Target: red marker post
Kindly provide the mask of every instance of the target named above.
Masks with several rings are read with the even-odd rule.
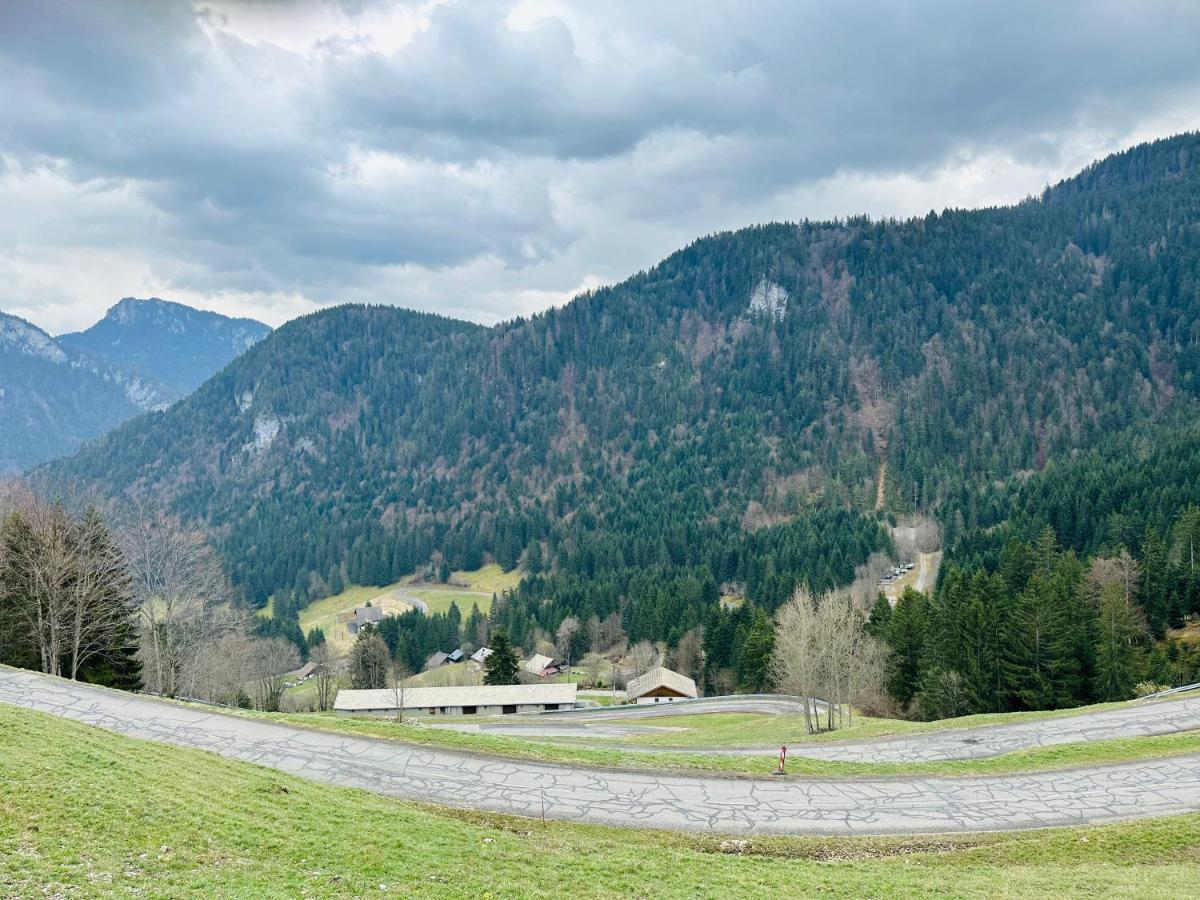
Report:
[[[775,774],[780,775],[785,775],[785,768],[787,752],[786,744],[785,746],[781,746],[778,764],[778,768]]]

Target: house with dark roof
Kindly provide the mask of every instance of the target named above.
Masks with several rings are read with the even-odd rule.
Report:
[[[367,606],[355,608],[352,617],[347,623],[347,630],[350,635],[356,635],[363,626],[378,624],[385,615],[381,607],[367,605]]]

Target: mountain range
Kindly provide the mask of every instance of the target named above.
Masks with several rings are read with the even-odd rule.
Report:
[[[294,320],[261,341],[171,409],[137,418],[38,475],[52,485],[82,479],[112,496],[150,495],[210,529],[220,543],[232,576],[250,602],[303,602],[345,582],[383,584],[417,568],[469,568],[489,557],[532,572],[524,591],[559,609],[597,612],[649,595],[646,631],[684,626],[703,612],[655,595],[696,589],[696,604],[714,603],[719,585],[735,584],[770,610],[802,579],[815,587],[845,582],[868,553],[888,543],[877,522],[886,515],[921,511],[974,528],[985,489],[1038,471],[1118,433],[1142,433],[1196,408],[1200,369],[1200,135],[1187,134],[1126,150],[1013,207],[945,211],[907,220],[776,223],[706,237],[620,284],[581,295],[563,307],[489,328],[389,307],[343,306]]]
[[[144,300],[125,298],[109,309],[104,318],[85,331],[54,337],[19,317],[0,313],[0,416],[6,425],[0,433],[0,474],[9,474],[70,452],[113,427],[147,410],[164,410],[271,331],[266,325],[247,319],[235,319],[155,298]]]

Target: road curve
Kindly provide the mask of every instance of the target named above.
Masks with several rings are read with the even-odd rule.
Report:
[[[739,834],[875,834],[1005,830],[1115,821],[1200,810],[1200,755],[1079,770],[981,778],[877,778],[839,781],[719,778],[594,769],[516,761],[324,732],[218,713],[0,667],[0,702],[50,713],[131,736],[209,751],[329,784],[361,788],[400,798],[528,816],[613,825]]]
[[[969,728],[953,728],[871,740],[797,743],[788,747],[791,754],[817,759],[856,762],[924,762],[988,757],[1033,748],[1099,740],[1158,735],[1200,730],[1200,694],[1149,702],[1133,703],[1116,708]],[[612,739],[639,733],[638,727],[626,727],[624,736],[615,720],[622,718],[667,717],[681,714],[721,712],[768,712],[802,714],[786,705],[795,702],[781,697],[774,703],[749,699],[743,706],[730,697],[723,706],[716,701],[691,701],[699,705],[670,704],[624,708],[635,715],[626,716],[600,711],[545,715],[532,719],[460,727],[499,734],[518,735],[533,739],[540,737],[603,738],[583,745],[650,752],[693,752],[723,755],[765,755],[779,752],[776,746],[728,748],[650,746],[614,743]]]

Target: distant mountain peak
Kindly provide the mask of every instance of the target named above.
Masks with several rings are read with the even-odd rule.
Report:
[[[23,355],[40,358],[57,364],[66,363],[67,356],[50,335],[21,318],[0,312],[0,345]]]
[[[166,409],[271,331],[267,326],[249,319],[235,319],[154,297],[146,299],[126,297],[108,309],[104,318],[85,331],[53,337],[40,328],[13,315],[0,313],[0,422],[0,476],[68,452],[140,412]]]
[[[109,309],[103,319],[85,331],[60,336],[60,343],[92,356],[105,359],[145,380],[164,384],[175,398],[185,395],[239,354],[270,333],[270,327],[251,319],[234,318],[156,297],[145,298],[125,297]]]

